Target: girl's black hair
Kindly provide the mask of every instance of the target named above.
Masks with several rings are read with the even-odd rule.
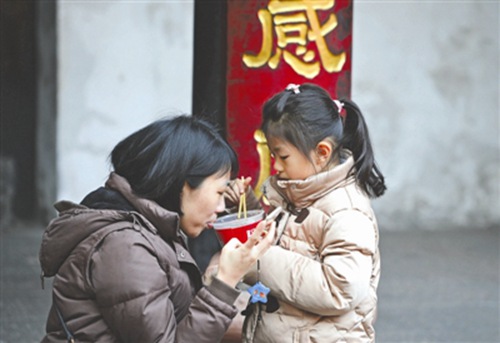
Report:
[[[204,180],[211,175],[218,174],[222,175],[230,171],[233,177],[237,174],[239,167],[238,160],[235,152],[219,132],[214,124],[194,116],[182,115],[174,118],[159,120],[150,124],[127,137],[117,144],[110,154],[111,162],[115,172],[128,180],[135,194],[144,198],[156,201],[159,205],[169,210],[182,214],[180,207],[180,194],[186,181],[192,189],[199,187]]]
[[[261,129],[267,137],[275,137],[284,139],[293,145],[307,157],[309,158],[311,151],[316,148],[317,144],[323,140],[330,139],[334,146],[334,150],[331,161],[339,158],[340,150],[344,148],[349,150],[353,153],[356,182],[371,197],[379,197],[385,192],[386,188],[383,175],[375,163],[373,151],[367,126],[361,111],[355,103],[346,99],[341,100],[346,114],[344,122],[340,115],[339,109],[326,90],[314,84],[306,83],[297,88],[283,91],[275,95],[266,102],[263,107],[263,118]]]

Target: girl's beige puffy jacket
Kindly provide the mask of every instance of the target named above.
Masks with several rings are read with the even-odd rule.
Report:
[[[377,289],[380,271],[379,240],[377,223],[367,195],[356,186],[353,175],[347,177],[354,159],[346,152],[348,160],[329,171],[320,173],[302,181],[281,181],[272,176],[264,186],[264,193],[273,206],[282,206],[289,215],[284,231],[277,246],[272,247],[260,261],[260,281],[271,289],[271,294],[278,299],[280,307],[275,312],[267,313],[265,305],[255,306],[246,319],[243,332],[244,342],[328,343],[339,342],[372,342],[376,339],[373,326],[376,317]],[[255,279],[244,280],[251,285]]]

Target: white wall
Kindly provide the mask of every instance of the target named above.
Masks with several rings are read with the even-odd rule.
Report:
[[[353,81],[352,96],[366,114],[378,161],[386,177],[389,190],[385,196],[374,202],[382,229],[409,229],[482,228],[500,225],[500,200],[499,59],[499,3],[486,1],[441,1],[429,2],[407,1],[354,1],[353,56]]]
[[[66,199],[79,202],[88,192],[102,185],[109,172],[108,155],[116,143],[127,135],[157,118],[179,113],[191,113],[193,24],[194,1],[64,1],[58,1],[57,23],[58,41],[58,120],[57,124],[58,184],[58,199]]]

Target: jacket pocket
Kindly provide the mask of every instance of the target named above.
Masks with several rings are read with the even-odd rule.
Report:
[[[310,328],[308,327],[303,327],[299,328],[296,328],[294,332],[293,339],[293,343],[312,343],[312,341],[310,339]]]

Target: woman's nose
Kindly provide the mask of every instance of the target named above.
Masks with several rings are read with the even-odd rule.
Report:
[[[220,197],[219,202],[217,205],[216,209],[216,213],[222,213],[225,209],[225,201],[224,197]]]

